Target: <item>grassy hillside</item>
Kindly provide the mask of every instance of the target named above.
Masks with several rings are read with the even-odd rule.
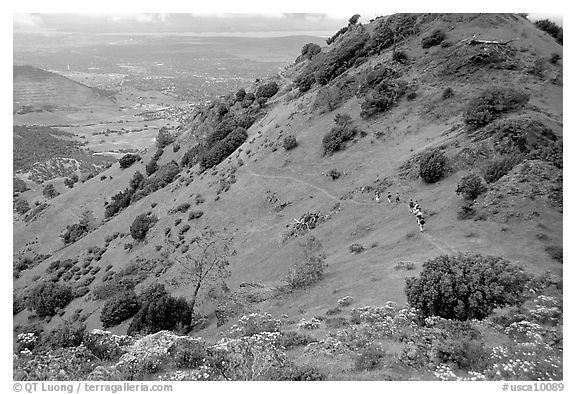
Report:
[[[15,265],[25,257],[42,255],[20,271],[14,282],[15,295],[23,298],[41,279],[72,286],[75,297],[51,319],[20,307],[14,313],[15,332],[26,332],[36,322],[47,332],[65,321],[83,322],[87,330],[103,327],[100,317],[106,300],[127,290],[140,294],[148,285],[161,283],[171,295],[195,301],[193,335],[202,337],[210,354],[219,353],[210,346],[222,338],[233,349],[256,346],[249,341],[265,341],[263,353],[278,370],[249,376],[211,366],[187,365],[183,379],[197,379],[198,366],[212,371],[214,378],[269,379],[307,375],[302,370],[288,374],[283,356],[299,366],[309,365],[308,374],[329,379],[375,380],[452,379],[451,373],[488,379],[562,379],[556,363],[561,362],[562,313],[547,320],[534,317],[542,295],[557,312],[562,295],[562,63],[548,61],[554,53],[562,55],[562,47],[527,20],[517,15],[423,15],[383,17],[366,26],[353,25],[315,56],[295,63],[273,78],[245,89],[261,97],[264,84],[274,82],[280,87],[265,103],[251,102],[235,92],[199,110],[176,141],[159,150],[141,152],[142,159],[123,169],[117,162],[105,172],[48,201],[48,206],[30,221],[17,217],[14,228]],[[461,253],[501,257],[522,268],[531,278],[524,290],[532,292],[520,309],[502,308],[485,320],[463,323],[440,318],[424,319],[416,310],[406,308],[405,278],[420,276],[430,258]],[[526,361],[534,364],[530,373],[503,376],[493,361],[502,346],[515,355],[523,342],[514,337],[515,323],[525,320],[537,325],[547,349]],[[230,254],[222,254],[230,273],[202,286],[197,298],[190,264],[200,256],[208,227],[229,238]],[[111,378],[175,378],[173,368],[139,370],[140,375],[126,375],[120,364],[128,357],[138,357],[139,341],[122,356],[102,364]],[[287,288],[285,278],[296,263],[327,264],[318,282],[301,288]],[[92,212],[95,225],[73,244],[65,245],[57,236],[78,221],[83,210]],[[309,334],[317,345],[276,348],[278,337],[258,337],[258,331]],[[428,184],[420,173],[427,153],[440,151],[447,161],[439,178]],[[463,176],[472,172],[481,176],[486,189],[472,202],[456,192]],[[459,342],[441,347],[462,346],[472,336],[478,348],[465,348],[458,360],[440,354],[430,343]],[[135,217],[147,213],[154,219],[142,240],[134,240]],[[106,207],[121,190],[129,203],[116,214],[106,218]],[[418,200],[426,221],[422,234],[408,206],[409,199]],[[223,161],[213,166],[213,157],[247,135],[246,140]],[[128,320],[109,328],[114,334],[125,334],[135,322]],[[318,220],[307,226],[295,223],[309,213],[317,213]],[[179,164],[177,176],[163,182],[173,159]],[[325,152],[329,131],[332,143],[344,140],[332,154]],[[156,157],[158,171],[148,177],[146,167]],[[491,177],[495,159],[508,161]],[[285,137],[294,136],[297,146],[285,149]],[[136,171],[144,175],[144,181],[131,187]],[[163,333],[141,339],[155,342]],[[382,194],[379,203],[374,198],[376,190]],[[486,361],[471,366],[472,358]]]

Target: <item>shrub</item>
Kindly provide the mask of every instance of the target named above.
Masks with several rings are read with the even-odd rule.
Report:
[[[156,160],[152,159],[151,159],[149,163],[147,163],[146,167],[145,167],[147,175],[149,176],[155,173],[158,169],[158,165]]]
[[[199,218],[203,216],[204,212],[202,211],[191,211],[189,214],[188,220],[194,220]]]
[[[547,19],[543,20],[538,20],[533,23],[539,29],[547,33],[557,40],[557,42],[562,45],[563,43],[563,28],[558,26],[557,24]]]
[[[327,376],[317,368],[309,365],[303,366],[297,366],[291,363],[287,363],[280,367],[275,368],[268,372],[265,380],[274,381],[322,381],[327,380]]]
[[[30,292],[26,300],[27,309],[35,310],[39,317],[54,316],[60,309],[65,307],[73,298],[72,289],[68,286],[53,282],[45,281],[36,285]]]
[[[553,53],[550,58],[549,60],[551,64],[557,64],[561,57],[559,54],[555,53]]]
[[[309,335],[300,333],[295,331],[289,331],[285,332],[282,332],[279,341],[280,346],[287,350],[290,350],[300,346],[305,346],[310,343],[315,341],[315,339]]]
[[[468,338],[458,338],[454,339],[450,338],[440,341],[435,350],[435,357],[437,362],[444,364],[452,364],[463,370],[484,370],[487,366],[488,360],[490,356],[490,352],[485,347],[482,341]]]
[[[460,254],[456,256],[443,255],[425,262],[419,277],[410,278],[406,280],[405,292],[409,303],[412,307],[419,309],[424,316],[437,316],[449,319],[465,320],[470,319],[482,319],[490,315],[495,308],[510,305],[516,305],[523,301],[522,293],[530,277],[523,269],[500,257],[486,257],[478,254],[472,255]]]
[[[502,157],[496,158],[489,161],[486,165],[483,170],[483,176],[487,183],[494,183],[509,172],[515,165],[519,163],[519,158],[512,156],[504,156]]]
[[[439,150],[434,150],[427,153],[421,158],[420,162],[419,173],[423,180],[428,183],[434,183],[439,181],[443,177],[446,170],[447,159],[445,155]]]
[[[283,145],[284,149],[287,151],[293,149],[297,146],[297,142],[295,136],[293,135],[289,135],[285,137],[284,136]]]
[[[256,99],[263,98],[268,99],[275,95],[279,90],[278,84],[276,82],[272,81],[272,82],[267,83],[258,87],[255,93],[255,95]]]
[[[244,99],[246,95],[246,92],[244,88],[240,88],[236,93],[235,96],[236,101],[238,102],[242,102]]]
[[[148,231],[158,220],[155,215],[148,215],[147,212],[136,217],[130,227],[130,232],[133,238],[138,241],[144,239]]]
[[[302,58],[311,59],[315,56],[321,52],[321,48],[318,44],[312,43],[308,43],[303,46],[301,53]]]
[[[183,297],[176,298],[167,295],[149,301],[143,305],[134,317],[128,329],[127,334],[132,335],[136,333],[153,333],[164,330],[173,330],[178,327],[182,327],[186,330],[190,325],[192,317],[192,312],[190,307]]]
[[[444,99],[448,99],[454,96],[454,92],[452,88],[450,87],[448,87],[444,89],[442,93],[442,98]]]
[[[299,91],[303,93],[309,90],[315,82],[315,78],[313,73],[309,72],[304,72],[298,76],[295,80],[295,82],[299,89]]]
[[[14,203],[14,208],[17,213],[22,215],[23,214],[30,210],[30,206],[26,199],[17,199]]]
[[[407,55],[402,51],[394,51],[392,57],[392,59],[396,62],[403,64],[406,63],[406,62],[408,59]]]
[[[291,267],[287,275],[284,279],[290,289],[305,287],[313,284],[321,280],[327,265],[325,262],[325,256],[322,252],[322,245],[316,238],[310,237],[303,243],[300,246],[302,252],[299,260],[295,265]]]
[[[176,340],[168,349],[168,353],[174,361],[177,368],[190,369],[197,368],[203,364],[208,355],[208,353],[203,343],[197,340]]]
[[[136,190],[137,190],[142,186],[144,181],[144,177],[143,174],[138,171],[136,171],[133,175],[131,179],[129,184],[131,189]]]
[[[176,137],[171,134],[165,126],[164,126],[159,129],[158,135],[156,139],[156,143],[159,149],[163,149],[164,148],[175,141]]]
[[[48,350],[50,349],[54,350],[64,348],[81,346],[86,326],[82,323],[73,323],[69,321],[66,321],[46,335],[43,335],[42,339],[37,346]]]
[[[351,244],[349,247],[350,252],[353,253],[357,254],[362,252],[366,249],[361,245],[359,244],[354,243],[356,244]]]
[[[460,220],[467,220],[473,218],[476,214],[476,209],[473,207],[468,205],[464,205],[459,208],[459,209],[457,213],[457,219]]]
[[[127,168],[131,166],[135,162],[140,160],[140,156],[135,154],[133,154],[129,153],[125,155],[119,160],[120,168]]]
[[[29,190],[29,189],[26,184],[23,180],[19,178],[13,177],[13,193],[20,193]]]
[[[335,180],[341,177],[342,175],[343,174],[339,171],[335,169],[330,169],[327,175],[333,180]]]
[[[425,37],[422,40],[422,47],[426,49],[441,44],[443,40],[444,42],[445,36],[445,35],[441,30],[437,30],[432,33],[432,35]]]
[[[387,111],[392,108],[401,97],[407,92],[408,84],[404,81],[396,80],[398,81],[383,81],[378,85],[376,90],[369,93],[361,104],[361,111],[360,116],[363,118],[368,118],[378,113]]]
[[[517,90],[510,88],[492,87],[482,92],[483,93],[471,100],[467,105],[464,112],[464,122],[468,130],[472,131],[480,128],[490,123],[502,114],[519,108],[525,105],[529,99],[529,94],[523,93]]]
[[[346,114],[337,114],[335,118],[336,126],[334,127],[323,137],[322,142],[324,154],[331,154],[339,150],[343,150],[346,146],[346,142],[354,138],[358,131],[356,127],[352,125],[350,116]]]
[[[244,143],[248,136],[246,130],[238,128],[232,132],[222,140],[217,142],[213,147],[202,154],[200,160],[200,165],[206,169],[211,168],[217,165],[225,159]]]
[[[53,198],[59,195],[59,194],[55,189],[53,184],[47,184],[44,188],[42,192],[45,197],[49,199]]]
[[[140,304],[134,290],[129,290],[115,296],[107,301],[106,302],[103,307],[100,316],[100,320],[102,323],[104,328],[115,326],[136,314],[140,308]]]
[[[483,182],[480,176],[475,173],[470,173],[469,175],[463,176],[457,186],[456,193],[459,195],[463,195],[465,199],[471,200],[475,200],[478,196],[487,190],[486,186]]]
[[[545,251],[549,254],[551,258],[558,262],[563,263],[563,250],[562,246],[546,246]]]
[[[357,371],[367,371],[375,369],[382,365],[382,359],[386,356],[386,352],[380,348],[372,345],[361,350],[359,354],[358,353],[354,359],[354,369]]]

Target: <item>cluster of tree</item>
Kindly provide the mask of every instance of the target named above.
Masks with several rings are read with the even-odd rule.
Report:
[[[59,195],[60,193],[56,191],[56,190],[53,184],[49,183],[45,185],[42,192],[45,198],[51,199]]]
[[[133,202],[138,200],[164,187],[173,182],[177,175],[180,173],[181,169],[176,161],[173,160],[161,166],[152,176],[146,178],[138,171],[136,171],[130,181],[129,186],[124,190],[111,197],[111,202],[106,203],[105,214],[106,218],[114,216],[121,210],[127,207]]]
[[[64,233],[60,235],[65,245],[73,243],[84,236],[95,228],[95,219],[91,211],[88,210],[83,212],[80,218],[79,222],[71,225],[67,225],[66,229]]]
[[[16,199],[14,202],[14,209],[17,213],[21,215],[25,213],[30,210],[30,206],[27,200],[23,199],[19,198],[21,199]]]
[[[498,87],[494,86],[485,90],[478,96],[472,99],[467,105],[463,114],[464,122],[468,130],[473,131],[478,129],[494,121],[502,114],[519,108],[525,105],[529,100],[529,95],[513,88]]]
[[[164,126],[159,129],[158,135],[156,139],[156,143],[158,148],[163,149],[167,146],[174,142],[177,138],[171,134],[168,129]]]
[[[73,188],[75,183],[78,182],[79,178],[77,174],[73,173],[70,177],[67,177],[64,181],[65,186],[66,186],[69,188]]]
[[[26,184],[22,179],[15,177],[13,177],[13,193],[20,193],[29,190],[29,189]]]
[[[73,297],[73,293],[71,287],[58,283],[50,281],[42,281],[30,290],[26,298],[26,305],[29,310],[34,310],[39,317],[53,316],[62,308],[69,304]]]
[[[120,168],[127,168],[129,167],[137,161],[138,161],[142,158],[139,155],[135,154],[128,153],[123,156],[119,161]]]
[[[360,114],[362,118],[368,118],[378,113],[385,112],[392,108],[407,91],[409,86],[407,82],[400,80],[387,81],[386,80],[378,84],[376,88],[368,92],[361,103],[361,112]]]
[[[500,257],[487,257],[479,254],[469,255],[460,254],[456,256],[440,256],[425,262],[419,277],[407,278],[405,289],[409,305],[417,309],[425,316],[437,316],[448,319],[464,320],[475,319],[481,320],[489,316],[495,308],[520,304],[525,300],[524,296],[525,286],[531,277],[521,268]]]
[[[335,119],[336,126],[334,127],[323,137],[322,142],[324,153],[329,155],[339,150],[344,150],[346,146],[346,142],[355,137],[358,131],[356,127],[352,123],[351,117],[347,114],[336,114]]]
[[[144,213],[137,216],[134,220],[130,227],[130,233],[133,239],[137,241],[141,241],[141,240],[145,239],[146,235],[150,228],[154,226],[158,219],[156,216]]]
[[[303,46],[303,47],[301,51],[301,59],[306,59],[310,60],[315,56],[321,52],[321,48],[318,44],[312,43],[308,43]]]
[[[443,31],[441,30],[435,30],[431,35],[423,38],[421,43],[422,47],[422,48],[427,49],[433,46],[436,46],[441,44],[445,39],[445,35]]]
[[[534,23],[537,28],[544,31],[550,35],[561,45],[563,45],[563,28],[559,26],[555,23],[547,19],[542,20],[538,20]]]

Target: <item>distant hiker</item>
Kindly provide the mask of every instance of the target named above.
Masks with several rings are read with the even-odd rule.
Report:
[[[421,210],[417,210],[416,212],[415,210],[415,214],[417,218],[417,220],[418,220],[422,218],[423,218],[423,214]]]
[[[400,201],[400,196],[398,191],[396,194],[396,200],[395,198],[396,203],[399,203]]]
[[[410,212],[413,212],[414,203],[412,199],[410,199],[409,204],[409,208]]]
[[[387,197],[389,203],[392,203],[392,196],[391,192],[388,192]]]
[[[415,212],[420,210],[420,207],[418,201],[415,201],[414,205],[413,206],[413,211]]]
[[[421,233],[423,233],[423,229],[425,222],[426,221],[422,218],[418,219],[418,225],[419,223]]]
[[[375,200],[378,204],[380,200],[380,192],[377,190],[375,193]]]

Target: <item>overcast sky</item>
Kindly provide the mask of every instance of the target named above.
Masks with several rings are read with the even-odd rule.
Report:
[[[347,24],[347,19],[353,14],[340,11],[333,13],[247,13],[243,14],[233,13],[125,13],[108,14],[96,13],[65,14],[59,13],[42,14],[38,13],[34,14],[24,13],[13,14],[13,29],[14,33],[27,32],[81,32],[92,33],[159,32],[198,33],[215,32],[226,33],[237,32],[310,31],[336,31]],[[561,25],[562,15],[538,13],[531,15],[532,19],[550,18]],[[361,22],[367,22],[376,16],[385,14],[372,11],[362,13]]]

